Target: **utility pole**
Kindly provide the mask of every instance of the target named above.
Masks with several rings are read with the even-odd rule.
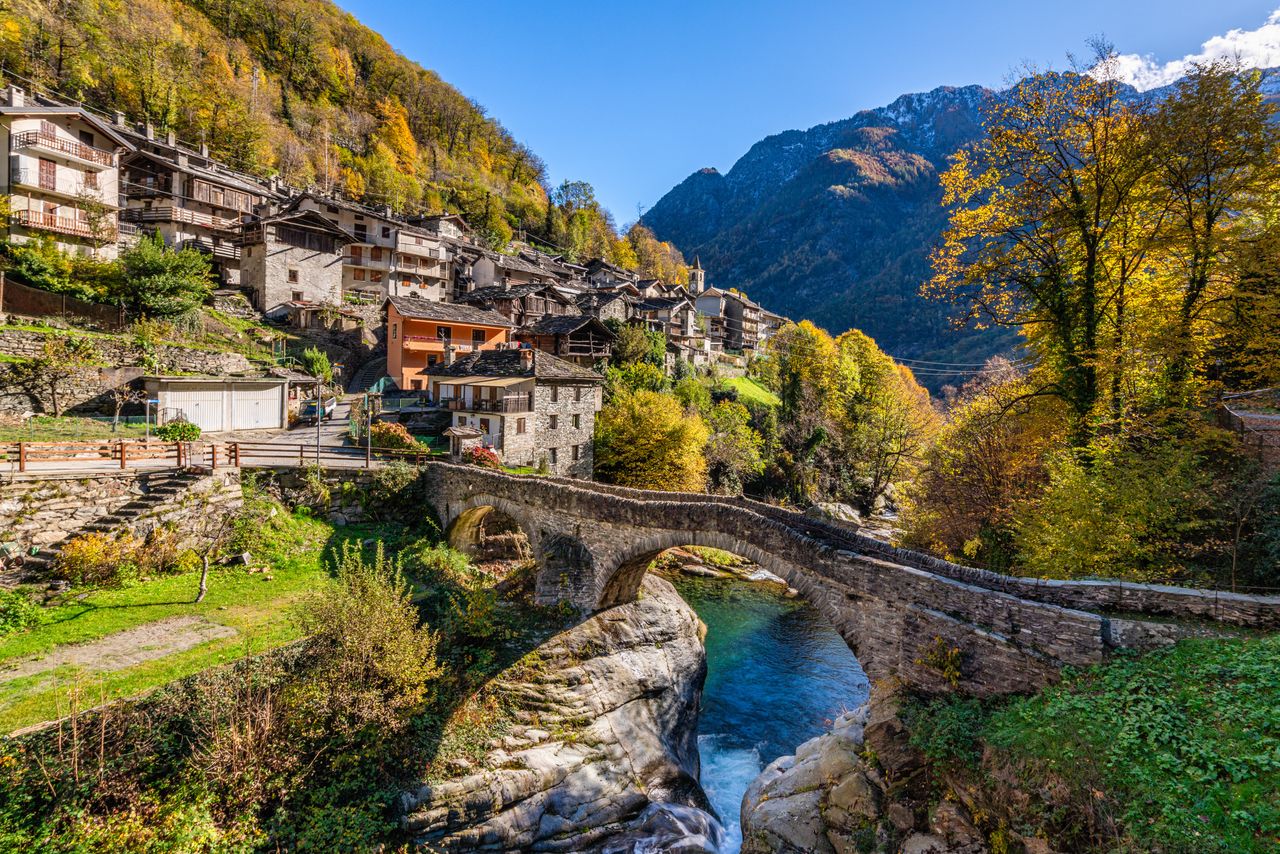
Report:
[[[315,412],[316,418],[316,463],[317,469],[320,465],[321,424],[323,417],[323,406],[324,386],[323,381],[317,378],[317,385],[316,408]]]

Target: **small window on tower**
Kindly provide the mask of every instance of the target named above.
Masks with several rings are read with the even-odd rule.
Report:
[[[287,272],[287,281],[290,283],[297,283],[299,280],[298,270],[294,269],[289,269]]]

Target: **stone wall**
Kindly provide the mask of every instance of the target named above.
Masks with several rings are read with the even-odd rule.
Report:
[[[592,473],[594,421],[599,405],[600,388],[589,385],[577,386],[540,384],[535,387],[535,412],[530,416],[536,423],[535,454],[540,458],[546,455],[550,469],[553,474],[575,478],[589,479]],[[551,463],[549,449],[556,449],[556,461]],[[557,427],[551,428],[551,418],[554,414]],[[574,447],[578,447],[578,459],[574,459]],[[574,416],[578,416],[578,427],[574,426]]]
[[[73,475],[47,475],[37,479],[4,482],[0,504],[0,539],[17,542],[24,549],[54,547],[86,531],[90,526],[120,514],[130,517],[113,528],[127,529],[142,538],[160,526],[171,526],[180,531],[194,527],[190,523],[217,513],[235,512],[243,503],[238,470],[223,469],[212,473],[152,472],[126,472],[88,477]]]
[[[111,408],[106,400],[98,400],[112,389],[132,381],[145,373],[146,355],[128,339],[97,336],[76,336],[90,341],[104,367],[87,367],[59,389],[64,411],[77,407],[92,409]],[[252,365],[243,354],[162,344],[156,347],[154,372],[224,375],[251,371]],[[54,411],[47,387],[19,385],[14,375],[14,366],[0,363],[0,415],[18,415],[28,411],[46,413]],[[0,329],[0,354],[26,359],[38,358],[42,353],[47,337],[61,333],[24,330]]]

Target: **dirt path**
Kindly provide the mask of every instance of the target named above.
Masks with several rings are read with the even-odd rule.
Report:
[[[0,665],[0,683],[53,670],[66,665],[74,665],[92,672],[114,671],[183,651],[211,640],[236,635],[235,629],[196,616],[171,617],[108,635],[95,641],[59,647],[42,656],[17,661],[12,664]]]

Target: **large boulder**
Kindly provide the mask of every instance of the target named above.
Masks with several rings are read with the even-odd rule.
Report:
[[[852,527],[860,526],[862,520],[857,510],[847,504],[836,502],[821,502],[813,505],[805,510],[805,515],[810,517]]]
[[[666,581],[647,575],[637,601],[603,611],[553,638],[526,658],[536,665],[513,668],[493,688],[519,719],[480,761],[458,769],[463,774],[403,793],[404,827],[433,851],[551,851],[574,852],[613,850],[628,839],[645,840],[650,850],[715,851],[720,831],[698,782],[696,723],[706,666],[699,618]]]

